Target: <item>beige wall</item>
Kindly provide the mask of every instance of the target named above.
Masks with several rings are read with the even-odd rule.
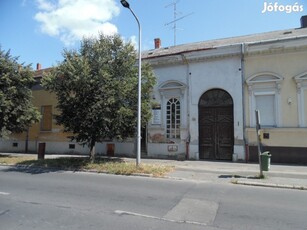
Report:
[[[40,123],[37,123],[32,126],[29,131],[29,141],[57,141],[55,142],[62,141],[68,141],[67,134],[63,133],[63,127],[56,125],[56,122],[53,118],[52,127],[52,131],[41,131],[40,128]],[[56,108],[57,102],[56,95],[52,93],[50,93],[44,90],[36,90],[32,92],[33,94],[33,103],[38,109],[40,112],[41,106],[52,105],[52,112],[53,114],[57,114],[58,112]]]
[[[307,147],[306,143],[307,137],[307,129],[305,128],[273,128],[271,129],[267,128],[263,128],[265,129],[261,129],[261,143],[265,146],[286,147]],[[256,132],[255,128],[247,128],[246,130],[248,139],[249,141],[249,145],[257,145],[257,139]],[[263,137],[263,133],[268,133],[269,135],[269,139],[264,139]]]
[[[307,51],[303,52],[280,54],[267,55],[247,56],[245,59],[245,80],[251,76],[258,73],[265,72],[271,72],[275,73],[284,78],[281,84],[280,96],[280,100],[281,122],[282,127],[298,127],[298,114],[297,93],[296,84],[293,77],[299,74],[307,71]],[[245,105],[247,105],[245,108],[247,126],[250,126],[250,113],[249,106],[248,89],[245,83]],[[292,103],[288,105],[288,98],[291,98]]]
[[[281,85],[279,97],[280,99],[279,103],[280,121],[279,127],[273,128],[264,128],[261,132],[266,132],[270,134],[270,139],[262,139],[262,144],[270,146],[307,147],[307,128],[299,128],[298,104],[297,87],[294,77],[307,71],[307,51],[306,47],[287,50],[289,51],[280,50],[273,53],[266,50],[265,54],[257,53],[249,54],[248,52],[245,56],[245,81],[250,77],[256,74],[264,72],[271,72],[283,78]],[[244,100],[246,121],[246,137],[248,144],[252,145],[256,143],[256,132],[254,128],[251,128],[250,119],[251,113],[250,108],[248,87],[246,83],[244,91],[245,96]],[[307,88],[304,94],[305,106],[304,104],[305,120],[305,124],[307,124]]]

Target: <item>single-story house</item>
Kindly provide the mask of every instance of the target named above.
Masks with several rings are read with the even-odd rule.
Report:
[[[142,130],[142,156],[157,158],[181,158],[201,160],[251,161],[258,161],[255,110],[259,110],[261,119],[261,140],[263,147],[263,151],[267,150],[271,152],[273,162],[288,163],[300,163],[307,164],[307,29],[306,16],[302,16],[300,28],[269,32],[244,36],[206,41],[162,48],[160,39],[155,39],[155,48],[142,52],[142,61],[150,63],[157,78],[157,83],[152,94],[153,103],[152,114],[152,119],[146,128]],[[88,149],[77,144],[69,142],[61,127],[57,126],[51,115],[56,112],[56,97],[46,91],[38,84],[33,90],[33,103],[42,110],[42,120],[40,124],[36,124],[25,134],[14,136],[9,140],[1,140],[0,145],[0,151],[22,151],[26,149],[33,152],[38,151],[39,143],[46,143],[46,153],[87,153]],[[135,155],[135,144],[133,140],[124,142],[110,141],[98,144],[96,150],[98,154],[107,155]],[[49,69],[41,69],[39,64],[35,73],[38,83],[44,71]]]

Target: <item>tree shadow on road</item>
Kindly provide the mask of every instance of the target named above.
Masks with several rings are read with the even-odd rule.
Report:
[[[38,174],[49,173],[53,172],[57,172],[64,171],[63,169],[57,168],[47,168],[35,166],[27,165],[17,165],[15,166],[11,166],[7,169],[6,169],[0,171],[9,172],[17,172],[33,174],[33,175]]]

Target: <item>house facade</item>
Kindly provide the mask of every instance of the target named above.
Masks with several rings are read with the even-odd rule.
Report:
[[[234,154],[239,158],[244,159],[243,125],[242,106],[242,83],[240,45],[222,46],[211,47],[206,43],[195,44],[164,49],[162,48],[150,51],[143,58],[151,64],[155,72],[158,82],[152,96],[158,105],[158,109],[153,109],[153,120],[148,126],[148,156],[159,154],[170,157],[182,154],[191,159],[201,159],[232,160]]]
[[[157,101],[158,109],[153,110],[154,119],[148,127],[148,155],[153,156],[164,153],[168,157],[178,154],[185,154],[186,158],[191,159],[258,161],[258,157],[255,110],[259,110],[261,119],[261,137],[262,151],[270,151],[273,162],[286,163],[307,163],[307,112],[306,108],[307,50],[307,29],[303,22],[301,28],[285,30],[240,37],[217,40],[164,48],[159,47],[144,54],[142,58],[152,65],[158,79],[153,98]],[[170,106],[175,103],[181,106],[179,111],[172,110]],[[174,113],[181,120],[170,119]],[[180,126],[180,132],[175,128]]]
[[[41,149],[42,144],[45,154],[89,154],[89,147],[80,145],[78,143],[70,141],[70,133],[65,133],[63,127],[56,124],[54,117],[54,115],[60,113],[57,109],[57,100],[56,95],[45,90],[41,85],[41,80],[46,72],[50,71],[51,68],[42,69],[40,64],[38,64],[34,75],[36,82],[32,89],[32,103],[41,113],[41,119],[39,123],[36,123],[29,127],[28,131],[24,133],[11,135],[9,139],[0,140],[0,152],[21,152],[38,153]],[[114,142],[109,143],[97,143],[96,148],[96,152],[99,154],[107,154],[114,155]],[[124,143],[118,143],[116,146],[117,151],[121,153],[125,153],[125,148],[132,149],[126,153],[131,156],[133,153],[133,141]]]
[[[255,109],[260,110],[261,126],[261,141],[263,145],[263,150],[267,150],[271,152],[273,162],[286,163],[307,163],[306,155],[307,153],[306,143],[307,137],[307,87],[307,42],[305,29],[284,31],[283,34],[293,34],[293,37],[277,40],[251,43],[244,47],[245,72],[244,77],[245,84],[244,91],[244,111],[246,119],[246,126],[245,131],[247,143],[249,145],[248,152],[249,161],[257,161],[257,152],[255,130]]]
[[[247,161],[258,161],[257,142],[255,126],[255,109],[259,110],[261,118],[261,140],[263,147],[263,151],[267,150],[271,152],[273,162],[288,163],[307,163],[307,31],[306,24],[303,19],[301,28],[278,31],[246,36],[208,41],[163,48],[159,39],[155,39],[155,49],[142,52],[142,61],[150,63],[157,78],[157,83],[152,94],[153,103],[152,110],[152,119],[146,128],[142,130],[142,157],[206,160]],[[9,140],[0,141],[0,151],[8,151],[19,152],[27,149],[31,152],[36,152],[40,143],[46,143],[46,153],[75,153],[85,154],[89,152],[88,148],[68,141],[69,134],[63,134],[63,128],[55,125],[52,115],[56,113],[56,99],[54,95],[47,92],[38,85],[33,90],[33,102],[42,111],[42,120],[40,124],[34,124],[26,134],[14,136]],[[113,156],[124,155],[134,156],[136,151],[134,140],[122,142],[111,142],[97,143],[96,150],[97,154]],[[38,82],[45,70],[38,69],[35,74]]]

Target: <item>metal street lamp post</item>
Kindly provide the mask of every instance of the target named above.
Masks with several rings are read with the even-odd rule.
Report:
[[[130,7],[129,3],[125,0],[121,0],[121,3],[124,7],[129,9],[135,18],[137,22],[139,30],[138,52],[138,105],[137,124],[137,149],[136,164],[137,168],[141,162],[141,26],[139,21],[138,18]]]

